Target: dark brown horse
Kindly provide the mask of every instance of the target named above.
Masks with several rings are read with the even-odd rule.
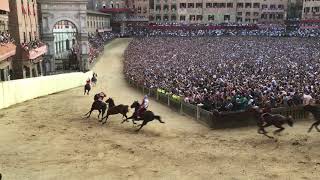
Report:
[[[282,125],[287,124],[292,127],[293,125],[293,120],[291,116],[286,117],[279,114],[277,114],[263,113],[260,117],[257,124],[259,128],[258,131],[259,134],[262,134],[270,138],[274,138],[271,136],[267,135],[267,131],[264,128],[268,127],[272,125],[273,125],[278,128],[278,129],[274,131],[274,135],[275,134],[279,133],[285,129]]]
[[[129,111],[129,107],[130,106],[121,104],[116,106],[115,105],[115,104],[112,98],[110,98],[105,102],[108,103],[108,107],[107,114],[105,117],[100,120],[101,122],[103,119],[107,119],[101,123],[104,124],[106,123],[108,118],[110,115],[121,114],[123,115],[123,117],[127,118],[127,115],[126,115]]]
[[[84,95],[87,93],[88,96],[91,89],[91,86],[88,82],[84,87]]]
[[[139,109],[140,105],[138,101],[136,101],[129,107],[134,108],[135,108],[135,111],[131,117],[125,119],[122,123],[125,121],[129,120],[127,119],[132,119],[133,123],[136,124],[134,121],[138,121],[143,120],[142,124],[140,125],[139,129],[136,130],[137,132],[144,126],[149,122],[155,120],[153,119],[157,119],[160,123],[166,123],[162,121],[160,116],[154,115],[155,114],[151,111],[147,111],[142,114],[140,118],[137,118],[137,110]]]
[[[105,112],[107,107],[106,105],[107,104],[101,101],[95,100],[97,101],[94,101],[89,112],[85,114],[85,116],[88,115],[87,118],[89,118],[91,114],[94,110],[98,110],[99,112],[98,119],[99,119],[101,112],[102,114],[101,118],[102,118]]]
[[[308,132],[312,132],[311,131],[313,128],[314,126],[315,128],[319,133],[320,131],[320,129],[318,127],[320,123],[320,108],[316,106],[312,105],[306,105],[305,107],[304,105],[304,110],[309,112],[313,114],[314,118],[316,121],[316,122],[312,124],[308,131]]]

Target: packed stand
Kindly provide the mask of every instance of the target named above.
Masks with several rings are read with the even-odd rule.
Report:
[[[187,37],[210,36],[247,36],[257,36],[280,37],[320,37],[320,29],[308,29],[286,30],[286,26],[264,25],[250,25],[242,24],[244,25],[234,24],[217,25],[207,24],[199,24],[187,25],[175,23],[148,24],[143,23],[135,23],[133,24],[129,24],[124,35],[127,36],[148,36],[146,37],[155,36],[170,36]]]
[[[2,45],[12,42],[10,43],[14,43],[14,39],[12,38],[11,37],[9,33],[7,32],[0,32],[0,45]]]
[[[111,40],[118,36],[116,33],[108,32],[104,32],[106,33],[98,33],[95,35],[90,35],[89,38],[89,62],[92,63],[96,60],[97,56],[98,58],[101,53],[102,53],[104,49],[104,45]]]
[[[184,97],[184,101],[194,104],[203,103],[206,110],[218,109],[224,111],[233,111],[245,109],[250,106],[271,107],[289,106],[298,105],[313,98],[318,103],[320,100],[319,92],[320,94],[320,38],[299,38],[295,37],[287,38],[279,38],[243,36],[227,36],[225,37],[179,37],[175,38],[167,37],[147,37],[134,39],[129,45],[125,53],[124,73],[126,77],[143,86],[150,88],[163,89],[167,92]]]
[[[25,51],[29,51],[40,47],[46,44],[44,44],[44,43],[39,40],[33,40],[35,41],[31,41],[27,43],[23,42],[25,43],[21,43],[21,45],[24,50]]]

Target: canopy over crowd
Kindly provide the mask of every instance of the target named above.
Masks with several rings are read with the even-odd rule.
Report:
[[[305,101],[309,101],[312,98],[319,102],[320,98],[319,94],[320,88],[319,72],[320,66],[320,38],[299,38],[295,37],[287,38],[241,36],[226,36],[224,37],[151,37],[134,39],[129,45],[125,53],[125,57],[124,72],[126,77],[141,85],[151,88],[159,88],[171,93],[182,96],[186,102],[194,104],[200,103],[204,104],[204,108],[209,110],[218,109],[225,111],[230,111],[243,109],[249,106],[257,105],[261,107],[270,107],[289,106],[301,104]]]

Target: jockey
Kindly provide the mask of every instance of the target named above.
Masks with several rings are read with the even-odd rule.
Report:
[[[137,118],[140,118],[143,113],[147,110],[149,103],[148,97],[149,96],[145,95],[139,108],[137,112]]]
[[[91,81],[89,77],[86,81],[87,82],[85,83],[90,85]]]
[[[97,94],[94,96],[94,101],[101,101],[102,102],[104,98],[105,96],[106,98],[106,94],[103,92],[101,92]]]

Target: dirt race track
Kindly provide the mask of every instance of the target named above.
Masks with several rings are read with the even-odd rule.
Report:
[[[106,46],[105,54],[97,64],[94,70],[98,75],[98,84],[89,96],[84,96],[82,87],[19,104],[7,109],[0,110],[0,171],[3,175],[3,180],[45,180],[49,179],[66,180],[74,180],[157,179],[171,180],[180,179],[184,180],[211,179],[304,179],[320,179],[320,133],[314,132],[306,133],[312,121],[299,122],[292,128],[287,129],[278,137],[278,143],[257,134],[255,127],[238,129],[210,130],[188,117],[179,115],[168,108],[154,101],[150,101],[150,109],[161,116],[165,124],[154,121],[145,126],[139,134],[135,133],[131,123],[120,124],[121,115],[112,116],[106,125],[101,125],[97,120],[97,112],[89,119],[84,119],[83,115],[88,111],[91,105],[94,93],[101,91],[107,92],[107,96],[113,97],[116,104],[130,104],[135,100],[141,100],[143,95],[127,85],[122,74],[122,54],[130,39],[117,39]]]

